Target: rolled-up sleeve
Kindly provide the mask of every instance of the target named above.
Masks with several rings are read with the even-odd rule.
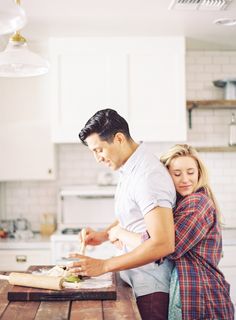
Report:
[[[135,189],[135,199],[141,211],[144,215],[149,212],[156,207],[173,208],[175,204],[176,196],[175,188],[174,187],[173,182],[168,172],[165,167],[160,167],[159,170],[155,170],[150,172],[145,173],[141,176],[136,184]]]

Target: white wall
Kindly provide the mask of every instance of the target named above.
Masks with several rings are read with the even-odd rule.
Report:
[[[30,220],[34,230],[38,230],[39,226],[40,214],[44,212],[56,212],[56,199],[58,187],[62,185],[81,184],[95,184],[99,170],[106,170],[101,166],[96,163],[87,148],[79,144],[63,144],[57,146],[58,178],[55,182],[5,182],[0,184],[0,199],[1,203],[0,208],[2,218],[14,219],[22,215]],[[189,100],[198,99],[223,99],[223,91],[213,86],[212,80],[228,77],[234,77],[236,74],[236,52],[213,52],[187,51],[186,67],[187,89],[187,97]],[[202,157],[208,166],[210,174],[211,182],[220,206],[226,226],[231,227],[236,227],[236,153],[202,153]],[[188,143],[198,146],[222,146],[228,144],[228,126],[231,116],[231,111],[227,110],[198,110],[194,109],[192,113],[192,129],[188,129]],[[155,143],[149,144],[150,149],[159,154],[165,151],[173,143]]]

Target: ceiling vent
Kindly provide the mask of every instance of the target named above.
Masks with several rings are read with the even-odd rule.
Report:
[[[167,9],[172,10],[211,10],[216,11],[225,10],[229,5],[232,1],[233,0],[173,0]]]

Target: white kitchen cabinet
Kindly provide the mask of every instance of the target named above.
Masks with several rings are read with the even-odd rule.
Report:
[[[0,78],[0,90],[1,94],[0,115],[0,157],[1,161],[0,172],[0,181],[21,180],[49,180],[55,178],[54,149],[54,145],[51,141],[50,112],[49,78],[48,75],[39,77],[18,79],[10,78]]]
[[[53,141],[58,143],[63,142],[78,142],[78,133],[88,119],[98,110],[104,108],[114,108],[129,121],[132,136],[137,140],[152,141],[182,141],[186,139],[185,77],[185,45],[184,38],[180,37],[136,38],[83,38],[61,39],[50,39],[50,52],[52,64],[52,81],[53,115],[52,119],[53,135]]]
[[[12,249],[4,250],[0,250],[0,271],[25,271],[32,265],[51,265],[51,252],[49,248],[47,249],[20,249],[16,250]]]

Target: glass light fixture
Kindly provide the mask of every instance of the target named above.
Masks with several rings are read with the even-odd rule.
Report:
[[[41,57],[41,56],[32,52],[28,48],[27,43],[25,38],[17,31],[11,37],[7,46],[5,50],[0,53],[0,77],[30,77],[35,76],[42,75],[48,72],[49,68],[49,62]]]
[[[0,8],[0,33],[1,35],[11,33],[22,28],[26,23],[26,16],[24,10],[20,7],[19,2],[18,0],[14,1],[15,0],[3,0],[5,1],[1,1]]]

